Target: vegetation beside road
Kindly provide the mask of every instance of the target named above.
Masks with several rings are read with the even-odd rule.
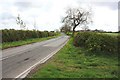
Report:
[[[2,45],[2,48],[0,49],[4,49],[14,47],[20,46],[33,43],[38,42],[39,42],[50,39],[55,38],[61,35],[62,34],[58,33],[54,36],[47,37],[39,38],[34,38],[22,40],[11,42],[4,42],[0,45]]]
[[[111,32],[112,35],[105,33],[99,33],[99,34],[96,32],[79,32],[79,34],[78,32],[74,38],[74,45],[78,47],[82,47],[86,48],[86,49],[91,51],[94,52],[104,52],[108,54],[108,53],[113,54],[117,54],[118,52],[118,42],[120,39],[120,37],[119,37],[114,34],[114,37],[112,33]]]
[[[36,72],[29,77],[34,78],[118,78],[118,65],[119,65],[117,56],[113,55],[107,55],[102,52],[98,53],[87,51],[85,48],[79,47],[75,47],[73,44],[73,39],[72,37],[69,41],[49,62],[46,63],[48,64],[44,64],[42,68],[39,68],[37,72]]]
[[[2,30],[2,42],[11,42],[23,40],[34,38],[42,38],[46,37],[55,36],[56,34],[57,33],[53,31],[47,32],[49,31],[45,31],[31,30],[19,30],[9,29],[6,29]]]

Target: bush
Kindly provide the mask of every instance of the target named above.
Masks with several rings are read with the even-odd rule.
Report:
[[[118,52],[120,52],[120,34],[117,36],[118,40]],[[119,55],[119,57],[120,57],[120,56]]]
[[[45,37],[54,36],[57,35],[53,32],[43,31],[45,32],[33,30],[17,30],[11,29],[7,30],[9,29],[5,29],[3,30],[2,31],[2,42],[10,42],[22,40],[33,38],[40,38]]]
[[[87,33],[82,32],[81,33],[77,33],[74,38],[74,45],[78,47],[79,46],[85,47],[85,42],[90,35],[90,33],[86,32]]]
[[[102,52],[113,53],[117,53],[118,51],[117,45],[118,47],[117,43],[118,44],[117,38],[118,40],[118,37],[117,36],[113,36],[101,33],[86,32],[82,32],[77,34],[76,35],[74,38],[74,45],[78,47],[81,47],[79,46],[87,48],[89,51],[96,52]]]

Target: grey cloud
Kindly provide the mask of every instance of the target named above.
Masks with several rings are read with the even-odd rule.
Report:
[[[118,3],[116,2],[94,2],[93,4],[100,6],[104,6],[108,7],[113,10],[119,9],[118,8]]]
[[[40,9],[45,8],[45,10],[48,9],[50,9],[52,5],[52,2],[48,1],[50,2],[46,2],[34,1],[26,0],[28,1],[24,0],[26,1],[17,0],[19,1],[14,2],[14,6],[16,6],[17,7],[19,11],[23,11],[33,8],[40,8],[38,9],[42,8]]]
[[[104,0],[106,1],[96,1],[98,0],[91,2],[83,2],[85,1],[81,2],[81,0],[77,0],[77,2],[82,4],[91,3],[92,5],[101,6],[108,7],[113,10],[119,9],[118,8],[118,2],[112,2],[108,0],[109,1]]]
[[[0,14],[0,19],[2,20],[6,20],[15,19],[15,15],[14,17],[10,12],[2,12],[4,13]]]
[[[13,4],[17,7],[18,7],[18,10],[22,11],[23,10],[30,9],[32,6],[32,2],[24,1],[18,1]]]

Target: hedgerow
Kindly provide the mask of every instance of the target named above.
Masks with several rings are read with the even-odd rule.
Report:
[[[118,41],[120,37],[114,36],[109,35],[101,33],[89,32],[80,32],[79,34],[78,32],[74,38],[74,45],[78,47],[84,47],[90,51],[95,52],[102,52],[113,53],[115,53],[113,54],[118,53]]]
[[[5,29],[3,30],[2,31],[2,42],[10,42],[22,40],[33,38],[40,38],[52,36],[55,36],[57,34],[53,31],[49,32],[47,31],[43,31],[29,30],[19,30],[9,29]]]

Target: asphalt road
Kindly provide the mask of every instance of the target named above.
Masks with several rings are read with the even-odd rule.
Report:
[[[3,57],[1,60],[2,62],[2,77],[5,78],[18,78],[20,77],[21,79],[21,75],[25,74],[26,72],[30,70],[37,65],[44,62],[45,61],[55,54],[59,49],[63,47],[68,40],[69,37],[64,35],[62,36],[61,36],[57,38],[52,39],[45,41],[34,43],[31,44],[18,47],[6,49],[2,51]]]

